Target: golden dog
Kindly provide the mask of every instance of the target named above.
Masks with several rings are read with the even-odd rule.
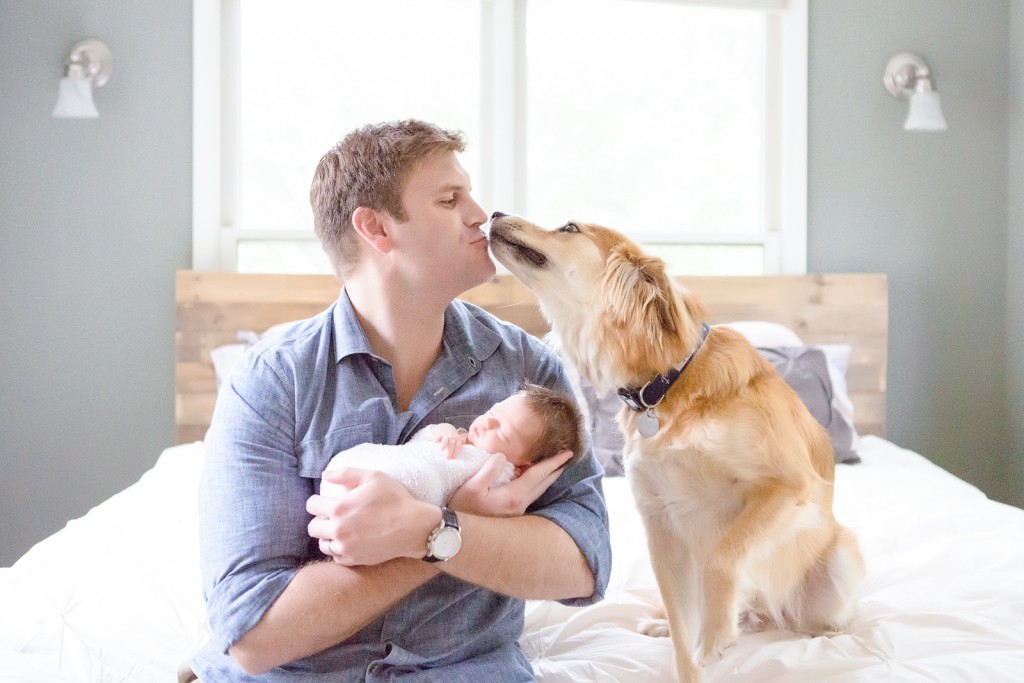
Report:
[[[834,457],[828,435],[774,368],[737,331],[704,325],[704,306],[668,276],[663,261],[644,254],[638,245],[609,228],[572,222],[549,232],[520,218],[495,213],[489,238],[494,256],[535,293],[563,352],[600,394],[616,389],[626,402],[618,417],[625,439],[626,472],[647,532],[650,556],[665,609],[680,681],[700,681],[700,665],[712,664],[735,641],[741,625],[748,630],[782,627],[810,635],[841,630],[853,616],[856,590],[865,570],[856,536],[836,522],[832,512]],[[664,627],[644,631],[664,636]]]

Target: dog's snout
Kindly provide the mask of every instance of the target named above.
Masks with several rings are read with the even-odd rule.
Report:
[[[492,221],[493,220],[498,219],[506,216],[507,215],[499,211],[495,211],[491,216]]]

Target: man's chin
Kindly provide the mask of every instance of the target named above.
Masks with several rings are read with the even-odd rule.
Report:
[[[460,271],[449,271],[443,279],[435,284],[449,287],[453,290],[457,290],[456,297],[467,291],[494,279],[496,272],[495,264],[488,258],[484,261],[478,262],[471,267],[467,266]]]
[[[490,257],[489,252],[485,252],[484,260],[481,264],[478,270],[479,278],[470,288],[491,281],[495,276],[497,271],[495,263]]]
[[[491,258],[488,253],[486,260],[486,272],[487,270],[486,280],[489,280],[495,276],[497,271],[495,262]]]

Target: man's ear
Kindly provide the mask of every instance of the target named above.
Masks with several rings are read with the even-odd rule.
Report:
[[[394,246],[388,223],[388,216],[383,212],[366,207],[359,207],[352,213],[352,225],[363,240],[379,253],[386,254],[390,252]]]

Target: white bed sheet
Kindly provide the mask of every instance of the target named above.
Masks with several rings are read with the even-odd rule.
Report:
[[[988,500],[982,492],[916,454],[877,437],[863,437],[858,447],[863,464],[837,466],[834,510],[839,521],[857,531],[868,568],[858,614],[847,633],[814,639],[782,630],[742,635],[721,661],[705,670],[705,681],[815,683],[823,681],[1024,682],[1024,511]],[[626,480],[606,479],[605,486],[612,521],[613,577],[604,602],[577,610],[550,603],[530,603],[522,644],[540,680],[550,683],[576,681],[672,681],[669,640],[644,637],[636,632],[637,620],[652,616],[658,592],[644,547],[644,530],[628,492]]]
[[[813,639],[780,630],[743,636],[722,661],[706,670],[705,681],[981,681],[992,683],[1024,680],[1024,511],[987,500],[981,492],[930,463],[921,456],[874,437],[864,437],[860,445],[863,464],[837,467],[836,515],[859,534],[869,569],[857,616],[848,633]],[[206,640],[207,634],[197,566],[195,494],[203,452],[201,442],[167,449],[142,479],[36,546],[12,567],[0,569],[0,679],[5,681],[150,682],[173,680],[179,663]],[[652,614],[658,595],[646,554],[643,530],[624,479],[605,479],[611,517],[614,566],[606,600],[586,608],[570,608],[548,602],[529,602],[522,644],[541,682],[589,681],[672,681],[669,640],[644,637],[636,632],[637,621]]]

